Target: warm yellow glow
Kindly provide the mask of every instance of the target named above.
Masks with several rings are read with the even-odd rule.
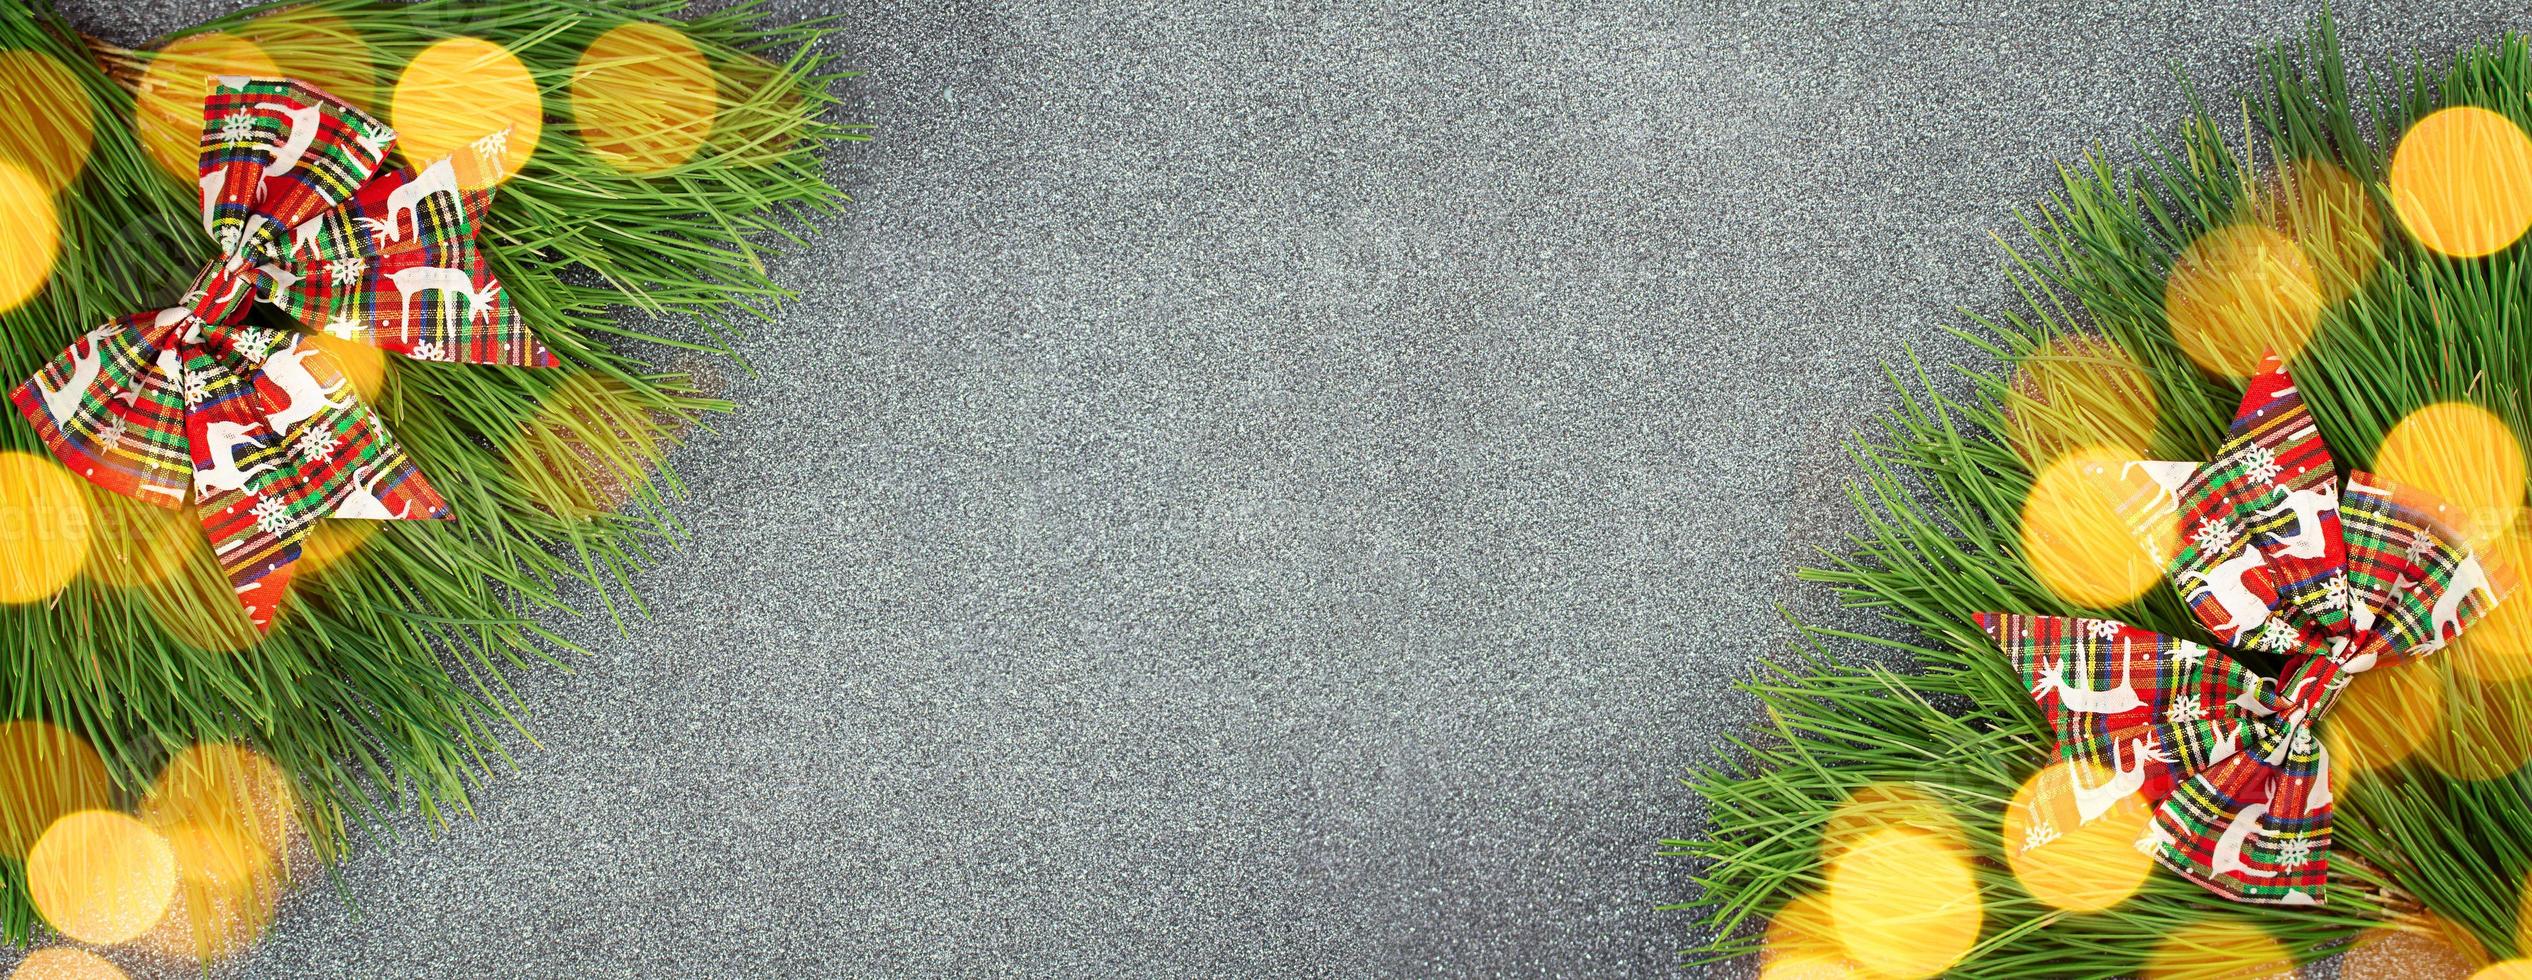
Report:
[[[301,342],[320,349],[331,359],[332,365],[354,388],[365,404],[375,407],[381,403],[386,376],[385,357],[379,347],[356,340],[349,340],[322,333],[312,333],[302,337]]]
[[[138,820],[109,810],[86,810],[63,817],[49,827],[28,854],[26,869],[28,893],[39,914],[57,931],[78,942],[100,945],[125,943],[146,934],[160,922],[173,899],[177,884],[174,854],[164,836]]]
[[[2320,727],[2334,778],[2383,769],[2407,758],[2445,726],[2444,683],[2430,662],[2419,662],[2369,671],[2355,676],[2331,709],[2328,723]]]
[[[16,309],[41,292],[53,277],[61,246],[58,219],[51,189],[15,163],[0,160],[0,206],[11,219],[0,226],[0,312]]]
[[[2471,976],[2477,966],[2488,961],[2486,952],[2467,930],[2437,918],[2422,915],[2392,924],[2366,929],[2339,963],[2341,980],[2462,980]]]
[[[169,914],[144,940],[146,945],[166,955],[210,963],[227,959],[251,944],[271,922],[283,883],[281,866],[274,856],[232,830],[187,822],[165,828],[179,874],[179,888]]]
[[[314,86],[358,108],[374,112],[376,91],[375,67],[370,47],[357,29],[341,17],[310,7],[295,7],[256,17],[242,26],[239,33],[255,43],[281,67],[282,75]]]
[[[1961,827],[1941,802],[1919,787],[1902,783],[1872,783],[1852,791],[1824,823],[1819,846],[1819,859],[1823,865],[1833,863],[1850,844],[1884,828],[1901,827],[1927,831],[1949,838],[1958,838]]]
[[[2141,795],[2131,792],[2089,822],[2083,821],[2069,777],[2080,773],[2086,786],[2102,786],[2115,780],[2115,773],[2095,762],[2062,761],[2041,769],[2023,783],[2005,811],[2001,838],[2009,866],[2026,891],[2049,906],[2075,911],[2096,911],[2114,906],[2136,892],[2151,873],[2154,860],[2134,846],[2154,817]]]
[[[2306,158],[2288,165],[2278,185],[2258,203],[2262,222],[2301,245],[2314,271],[2323,303],[2336,303],[2361,290],[2379,266],[2384,246],[2383,223],[2365,186],[2334,163]]]
[[[2166,980],[2170,978],[2198,978],[2202,980],[2251,980],[2295,975],[2295,963],[2283,945],[2262,929],[2239,921],[2216,920],[2187,926],[2166,937],[2151,953],[2141,974],[2147,980]]]
[[[676,28],[647,22],[628,22],[607,32],[586,48],[575,69],[572,85],[572,111],[580,138],[599,159],[627,173],[650,174],[672,169],[689,161],[711,136],[717,107],[716,79],[709,60],[694,43]]]
[[[2269,351],[2289,360],[2303,348],[2318,324],[2323,298],[2318,274],[2303,248],[2285,235],[2265,225],[2248,223],[2223,226],[2204,233],[2183,250],[2166,279],[2164,294],[2167,322],[2176,342],[2195,364],[2211,373],[2242,377],[2255,370]]]
[[[1759,980],[1838,980],[1859,975],[1862,969],[1849,959],[1839,940],[1826,903],[1821,893],[1811,892],[1789,901],[1769,923],[1760,955]]]
[[[581,520],[612,512],[626,506],[651,479],[651,472],[683,435],[685,420],[673,414],[646,409],[625,382],[595,374],[584,373],[568,376],[541,400],[536,414],[523,425],[519,437],[504,448],[508,467],[525,482],[535,503],[558,515]]]
[[[2065,453],[2041,471],[2022,507],[2020,537],[2024,557],[2042,584],[2072,604],[2104,609],[2132,601],[2162,580],[2159,556],[2174,553],[2178,542],[2177,518],[2168,512],[2153,519],[2154,550],[2150,552],[2136,540],[2121,505],[2156,491],[2149,473],[2124,467],[2134,456],[2114,446],[2082,446]]]
[[[460,183],[470,188],[490,187],[505,181],[527,163],[541,138],[543,103],[532,74],[518,58],[495,42],[460,36],[427,47],[405,66],[393,92],[391,115],[406,161],[420,168],[445,157],[452,160]]]
[[[9,980],[128,980],[128,975],[113,963],[87,951],[71,947],[54,947],[31,952],[9,976]]]
[[[198,551],[207,547],[190,510],[155,507],[115,493],[94,492],[89,495],[95,521],[89,543],[86,573],[103,584],[124,587],[145,587],[163,582],[182,570]]]
[[[47,599],[60,592],[77,575],[87,559],[88,543],[93,524],[83,483],[48,456],[0,450],[0,603],[27,603]]]
[[[2532,676],[2532,594],[2522,590],[2532,583],[2532,530],[2521,516],[2477,553],[2501,599],[2489,613],[2468,627],[2438,656],[2460,675],[2482,681],[2497,682],[2521,680]]]
[[[90,99],[77,78],[55,59],[31,50],[0,51],[0,119],[10,120],[8,127],[0,127],[0,162],[13,163],[23,168],[48,190],[57,191],[70,185],[83,170],[94,141],[94,122]]]
[[[2396,148],[2389,176],[2389,198],[2404,227],[2425,247],[2457,257],[2482,257],[2509,246],[2532,227],[2532,141],[2515,123],[2497,112],[2473,106],[2458,106],[2436,111],[2412,124]]]
[[[60,817],[75,812],[106,807],[111,799],[112,786],[100,754],[85,740],[63,728],[42,721],[20,720],[0,724],[0,858],[23,860],[42,832]]]
[[[160,828],[192,825],[230,834],[269,857],[278,858],[288,846],[295,826],[296,798],[287,775],[276,764],[254,750],[231,744],[212,743],[190,747],[170,760],[150,788],[142,803],[142,817]]]
[[[2513,959],[2492,964],[2471,975],[2469,980],[2532,980],[2532,959]]]
[[[2523,683],[2490,683],[2451,674],[2439,666],[2435,668],[2448,684],[2443,724],[2421,747],[2421,755],[2440,772],[2460,780],[2488,780],[2507,776],[2532,762],[2532,699],[2532,688]],[[2332,719],[2335,723],[2338,712],[2334,709]],[[2435,664],[2433,658],[2422,664]]]
[[[2065,451],[2085,444],[2120,448],[2131,458],[2145,458],[2158,421],[2158,399],[2142,366],[2117,343],[2090,335],[2068,335],[2050,340],[2021,359],[2012,378],[2005,404],[2006,433],[2010,444],[2028,465],[2043,466]]]
[[[2431,494],[2452,510],[2454,527],[2476,548],[2511,526],[2520,509],[2527,476],[2524,446],[2504,421],[2489,410],[2468,402],[2448,401],[2422,406],[2401,419],[2375,449],[2372,471],[2385,480]]]
[[[1826,900],[1837,936],[1850,958],[1892,978],[1935,976],[1962,958],[1974,945],[1983,923],[1983,906],[1966,850],[1956,837],[1906,826],[1877,830],[1850,843],[1827,869]]]
[[[186,36],[168,44],[151,61],[137,87],[135,124],[142,146],[164,171],[191,188],[197,181],[204,119],[203,105],[215,76],[236,75],[270,78],[282,75],[276,63],[255,44],[237,36],[215,31]]]

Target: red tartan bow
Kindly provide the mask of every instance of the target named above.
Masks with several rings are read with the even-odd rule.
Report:
[[[87,333],[12,396],[59,460],[100,487],[172,509],[190,501],[239,600],[259,632],[270,627],[302,545],[317,518],[448,520],[449,509],[322,349],[300,334],[245,325],[255,300],[278,307],[299,323],[421,360],[551,367],[556,361],[522,326],[472,239],[490,195],[460,190],[447,160],[422,170],[381,169],[395,138],[392,130],[359,110],[296,81],[217,78],[205,102],[200,171],[204,227],[223,253],[173,308],[122,317]]]
[[[2190,538],[2166,564],[2196,619],[2223,642],[2291,655],[2279,679],[2258,675],[2221,650],[2108,620],[2005,614],[1976,617],[2028,681],[2057,735],[2061,756],[2095,763],[2114,775],[2097,787],[2075,782],[2079,814],[2088,821],[2130,792],[2156,804],[2155,820],[2138,844],[2183,876],[2236,901],[2318,905],[2324,898],[2332,800],[2327,753],[2312,727],[2358,673],[2432,653],[2493,606],[2499,597],[2478,560],[2440,518],[2440,502],[2356,472],[2342,494],[2327,446],[2282,365],[2272,356],[2254,378],[2220,454],[2207,463],[2136,462],[2156,485],[2122,507],[2141,533],[2176,512]]]

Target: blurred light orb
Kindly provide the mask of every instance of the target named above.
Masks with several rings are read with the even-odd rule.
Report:
[[[2421,915],[2402,919],[2392,924],[2370,928],[2360,934],[2339,962],[2341,980],[2465,980],[2473,974],[2476,965],[2488,961],[2486,951],[2467,930],[2432,916]]]
[[[2257,203],[2262,223],[2300,244],[2311,263],[2324,305],[2339,303],[2362,289],[2380,266],[2384,247],[2384,224],[2367,187],[2343,169],[2326,160],[2305,158],[2293,161],[2280,176],[2278,184]]]
[[[86,491],[81,480],[49,457],[15,451],[0,451],[0,603],[21,604],[49,599],[67,586],[87,562],[92,523]]]
[[[89,542],[90,549],[85,568],[91,578],[113,587],[140,588],[164,582],[182,570],[195,552],[205,547],[201,530],[188,509],[156,507],[115,493],[95,492],[89,496],[95,519]]]
[[[44,831],[60,818],[75,812],[108,807],[112,799],[112,783],[99,753],[85,739],[59,726],[33,719],[0,723],[0,858],[22,862]]]
[[[588,45],[574,70],[571,91],[572,110],[580,139],[601,160],[623,172],[639,175],[661,173],[687,163],[711,137],[718,105],[717,81],[710,60],[683,32],[666,25],[635,21],[613,28]]]
[[[2183,977],[2204,980],[2262,980],[2266,978],[2295,976],[2295,960],[2275,937],[2255,926],[2240,921],[2218,920],[2188,925],[2166,937],[2149,955],[2141,974],[2147,980],[2176,980]]]
[[[2436,111],[2412,124],[2395,148],[2389,175],[2388,196],[2403,226],[2423,247],[2460,259],[2485,256],[2510,246],[2532,227],[2532,141],[2517,124],[2498,112],[2474,106],[2455,106]]]
[[[2153,869],[2154,859],[2134,846],[2154,818],[2141,793],[2128,793],[2090,821],[2083,821],[2072,780],[2081,779],[2084,786],[2098,787],[2115,781],[2116,774],[2100,764],[2083,760],[2064,760],[2041,769],[2023,782],[2005,810],[2001,839],[2008,864],[2025,891],[2051,907],[2080,912],[2096,911],[2117,905],[2140,889]]]
[[[2135,538],[2127,514],[2135,502],[2160,492],[2147,472],[2126,466],[2135,456],[2118,447],[2093,445],[2071,449],[2042,469],[2024,501],[2021,513],[2020,539],[2022,554],[2041,584],[2066,601],[2090,608],[2110,608],[2132,601],[2162,581],[2160,556],[2176,552],[2179,538],[2177,515],[2167,513],[2154,518],[2152,551]]]
[[[2167,324],[2182,351],[2204,371],[2239,378],[2256,370],[2267,351],[2289,361],[2303,348],[2318,325],[2323,297],[2318,274],[2302,246],[2271,227],[2243,222],[2211,229],[2190,243],[2177,258],[2165,281],[2164,298]]]
[[[174,898],[177,884],[175,857],[165,837],[139,820],[121,813],[89,809],[63,817],[49,827],[29,852],[25,868],[28,892],[37,911],[56,931],[75,941],[95,945],[114,945],[135,940],[157,927]]]
[[[163,170],[189,188],[197,183],[204,122],[203,105],[214,77],[232,75],[268,78],[283,76],[275,61],[250,40],[213,30],[180,38],[161,48],[147,66],[136,90],[135,126],[144,150]]]
[[[1863,970],[1850,959],[1839,940],[1822,893],[1808,892],[1791,900],[1769,921],[1760,955],[1760,980],[1836,980],[1860,975]]]
[[[255,750],[228,743],[204,743],[184,749],[168,762],[142,799],[142,818],[159,827],[193,825],[228,832],[268,858],[277,859],[288,846],[296,823],[296,796],[288,776],[279,766]]]
[[[17,309],[43,291],[52,279],[61,251],[61,232],[52,189],[17,163],[0,159],[0,206],[12,217],[0,230],[0,312]]]
[[[1957,962],[1973,948],[1983,923],[1983,905],[1966,849],[1956,837],[1907,827],[1890,827],[1873,832],[1850,844],[1827,869],[1826,899],[1834,928],[1849,957],[1878,974],[1898,978],[1936,976]]]
[[[2513,959],[2492,964],[2470,975],[2470,980],[2532,980],[2532,959]]]
[[[2422,755],[2433,768],[2454,779],[2482,781],[2507,777],[2532,762],[2532,683],[2489,683],[2453,674],[2430,658],[2418,666],[2431,666],[2448,684],[2442,723],[2421,746]]]
[[[2475,548],[2490,541],[2511,526],[2521,509],[2526,477],[2525,449],[2510,427],[2492,411],[2465,401],[2442,401],[2421,407],[2404,416],[2385,436],[2374,452],[2372,473],[2397,485],[2428,492],[2448,506],[2457,518],[2454,526]]]
[[[2071,334],[2051,339],[2019,360],[2007,390],[2005,406],[2006,435],[2011,445],[2028,466],[2041,467],[2072,448],[2088,445],[2118,447],[2131,458],[2145,457],[2159,420],[2159,402],[2148,376],[2136,359],[2115,342],[2093,335]]]
[[[2445,727],[2444,682],[2430,662],[2415,662],[2357,674],[2330,710],[2329,723],[2321,729],[2333,779],[2388,768],[2408,758]]]
[[[31,50],[0,50],[0,118],[10,119],[10,125],[0,129],[0,163],[15,163],[49,192],[58,192],[73,183],[83,170],[94,143],[94,115],[87,91],[75,75],[53,57]]]
[[[233,957],[260,937],[273,918],[285,880],[280,860],[235,828],[185,822],[165,829],[178,868],[179,886],[168,916],[141,941],[164,955],[211,964]]]
[[[1960,834],[1960,825],[1940,801],[1918,786],[1894,782],[1875,782],[1852,790],[1824,823],[1818,849],[1820,863],[1833,864],[1848,846],[1882,829],[1901,827],[1926,831],[1954,838]]]
[[[451,160],[460,184],[469,189],[491,188],[514,176],[532,157],[542,136],[543,102],[533,75],[517,57],[497,43],[475,37],[453,37],[426,48],[406,64],[392,94],[391,120],[406,160],[419,170],[445,157]]]
[[[51,947],[30,952],[9,975],[9,980],[128,980],[128,975],[113,963],[91,952],[73,947]]]
[[[2459,674],[2484,682],[2514,681],[2532,677],[2532,594],[2522,591],[2532,584],[2532,529],[2521,515],[2477,553],[2501,599],[2496,606],[2452,641],[2440,656]]]

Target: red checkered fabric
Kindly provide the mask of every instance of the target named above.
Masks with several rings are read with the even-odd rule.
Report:
[[[2155,804],[2155,820],[2138,845],[2183,876],[2236,901],[2318,905],[2325,897],[2332,797],[2327,754],[2314,728],[2339,693],[2363,672],[2431,653],[2493,607],[2499,596],[2478,560],[2450,528],[2445,507],[2427,495],[2355,472],[2342,493],[2332,458],[2283,365],[2272,356],[2255,377],[2218,457],[2205,463],[2138,462],[2162,490],[2133,500],[2125,516],[2140,531],[2177,518],[2185,537],[2176,555],[2157,555],[2197,621],[2224,644],[2268,650],[2289,657],[2280,679],[2258,675],[2225,650],[2108,620],[1984,613],[1976,619],[2033,687],[2065,758],[2093,762],[2110,774],[2099,787],[2076,780],[2081,814],[2088,821],[2131,792]]]
[[[310,86],[288,80],[215,78],[205,102],[200,171],[204,228],[223,253],[173,308],[123,317],[89,332],[12,395],[12,400],[63,464],[105,489],[169,508],[192,504],[244,611],[259,631],[268,628],[285,594],[302,543],[317,519],[434,520],[450,518],[447,506],[322,349],[295,333],[246,324],[256,300],[278,308],[300,324],[417,359],[547,367],[556,361],[525,329],[473,241],[489,195],[460,189],[446,160],[416,172],[384,165],[395,136],[386,125]]]

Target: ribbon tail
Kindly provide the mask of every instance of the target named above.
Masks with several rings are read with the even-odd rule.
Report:
[[[162,352],[153,315],[133,315],[109,322],[79,337],[64,352],[11,394],[10,398],[52,454],[74,473],[106,490],[158,506],[173,508],[184,505],[192,471],[184,449],[184,412],[176,361]]]
[[[2264,729],[2258,743],[2195,774],[2160,803],[2148,835],[2156,859],[2181,876],[2233,901],[2285,905],[2319,905],[2325,901],[2332,802],[2325,751],[2301,717],[2281,726]]]

